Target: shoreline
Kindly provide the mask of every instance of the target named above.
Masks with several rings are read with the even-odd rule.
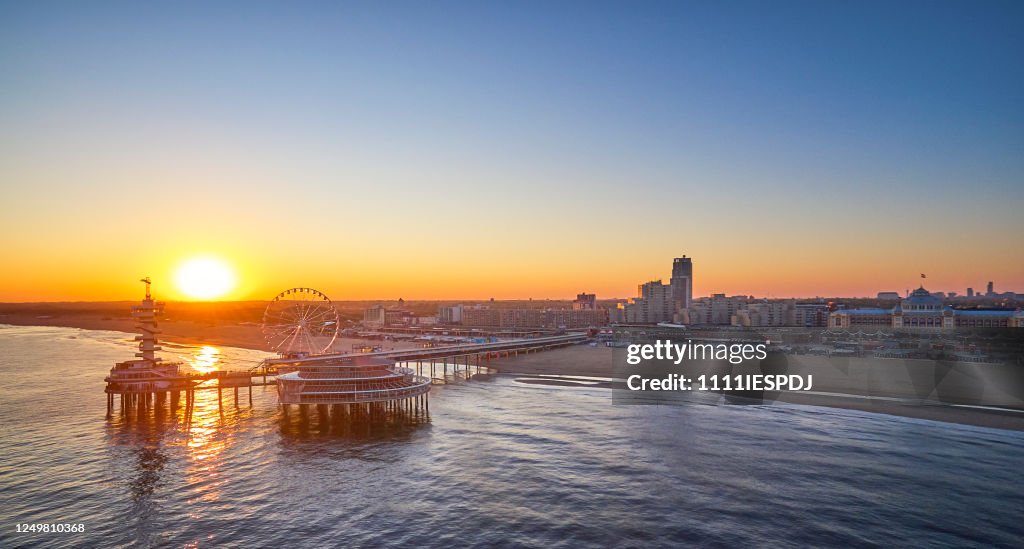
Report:
[[[916,402],[909,398],[904,400],[860,397],[853,395],[816,394],[799,392],[785,392],[778,399],[779,403],[851,410],[923,420],[1016,431],[1024,431],[1024,410],[1016,410],[992,408],[979,408],[928,402]],[[580,345],[547,351],[534,355],[525,355],[494,362],[488,365],[503,375],[514,376],[519,375],[529,379],[524,383],[532,385],[569,386],[610,389],[615,382],[575,383],[570,379],[546,379],[538,376],[571,376],[610,379],[614,378],[611,348]]]
[[[942,404],[900,402],[817,394],[787,393],[782,403],[852,410],[940,422],[1017,431],[1024,431],[1024,411],[985,409]],[[534,354],[497,359],[488,362],[487,366],[496,370],[499,374],[513,376],[567,376],[613,378],[612,349],[577,345]],[[249,324],[215,323],[200,323],[192,321],[163,321],[160,326],[162,331],[160,339],[169,343],[188,345],[219,345],[268,352],[258,326]],[[115,331],[130,334],[136,334],[135,321],[128,319],[103,319],[96,317],[62,317],[50,319],[27,318],[8,315],[0,318],[0,324],[24,326],[58,327]],[[555,386],[586,386],[564,380],[534,377],[527,384]],[[367,340],[340,338],[334,344],[335,350],[341,352],[353,345],[365,344]],[[412,343],[375,340],[374,344],[383,345],[386,350],[415,347]]]
[[[162,342],[186,345],[200,345],[227,346],[270,353],[259,325],[254,323],[202,322],[187,320],[160,320],[159,327],[161,332],[157,338]],[[0,315],[0,324],[21,326],[58,327],[121,332],[134,336],[138,334],[135,320],[127,318],[103,318],[96,316],[78,316],[56,317],[47,319],[27,318],[23,315]],[[385,350],[415,348],[415,343],[347,338],[339,336],[332,346],[335,352],[350,350],[352,345],[374,344],[383,346]]]

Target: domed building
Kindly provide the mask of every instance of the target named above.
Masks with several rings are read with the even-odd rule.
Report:
[[[983,328],[1024,327],[1024,310],[957,310],[945,304],[942,298],[931,293],[922,286],[912,292],[891,309],[877,308],[839,309],[830,313],[828,327],[842,329],[866,327],[904,329],[949,330],[959,328]]]
[[[901,301],[892,311],[891,327],[896,328],[927,328],[950,329],[955,327],[953,308],[944,305],[943,299],[933,295],[922,286],[915,290],[906,298]]]

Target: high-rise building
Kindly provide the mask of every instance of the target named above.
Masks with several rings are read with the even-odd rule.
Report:
[[[638,296],[627,303],[621,304],[617,310],[611,313],[611,318],[616,322],[622,322],[634,324],[653,324],[661,322],[669,322],[673,320],[673,302],[671,290],[671,286],[663,284],[660,279],[642,284],[638,288]]]
[[[462,304],[458,304],[456,305],[439,307],[438,312],[438,319],[439,323],[452,325],[461,324],[463,319],[463,312],[464,308]]]
[[[967,291],[967,297],[969,298],[973,298],[975,295],[974,289],[970,287],[968,287],[966,291]]]
[[[679,258],[674,258],[671,279],[670,278],[671,295],[675,312],[684,310],[690,306],[692,302],[693,274],[692,260],[685,255]]]
[[[994,295],[994,283],[990,280],[987,285],[987,291],[985,295],[990,296]]]
[[[579,293],[572,304],[572,310],[595,310],[597,307],[596,294]]]
[[[749,300],[748,296],[728,296],[720,293],[713,294],[709,297],[701,298],[692,304],[685,312],[682,319],[685,324],[710,324],[729,325],[737,311],[745,309]]]
[[[384,326],[386,323],[386,308],[382,305],[375,305],[364,310],[364,323],[371,326]]]

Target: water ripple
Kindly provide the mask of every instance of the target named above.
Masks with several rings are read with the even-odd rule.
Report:
[[[278,414],[272,388],[254,390],[254,407],[225,398],[223,413],[217,410],[215,392],[202,393],[190,425],[180,414],[106,420],[102,378],[112,362],[130,356],[132,342],[122,334],[51,328],[1,327],[0,368],[5,398],[0,410],[0,547],[157,546],[465,546],[636,547],[681,546],[912,546],[1015,545],[1024,535],[1019,516],[1024,504],[1017,470],[1024,454],[1024,434],[841,410],[794,406],[613,406],[607,390],[583,387],[564,388],[520,383],[506,377],[436,388],[431,397],[431,415],[427,423],[341,432]],[[16,534],[14,522],[85,523],[85,534]],[[218,358],[227,362],[251,360],[259,353],[222,347]],[[195,348],[175,346],[175,353],[191,353]]]

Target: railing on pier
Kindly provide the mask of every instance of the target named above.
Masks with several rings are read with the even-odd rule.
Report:
[[[581,343],[589,339],[586,333],[572,333],[563,335],[474,344],[465,344],[409,349],[398,349],[369,353],[341,353],[294,357],[267,358],[262,361],[248,372],[255,377],[262,377],[266,384],[266,377],[294,370],[303,365],[312,365],[318,362],[330,362],[359,357],[380,357],[392,359],[411,368],[415,364],[417,375],[425,375],[429,367],[430,377],[433,382],[447,383],[449,369],[454,380],[462,375],[469,379],[474,368],[476,373],[492,371],[483,362],[504,357],[511,357]],[[442,377],[436,377],[437,367],[441,367]]]

